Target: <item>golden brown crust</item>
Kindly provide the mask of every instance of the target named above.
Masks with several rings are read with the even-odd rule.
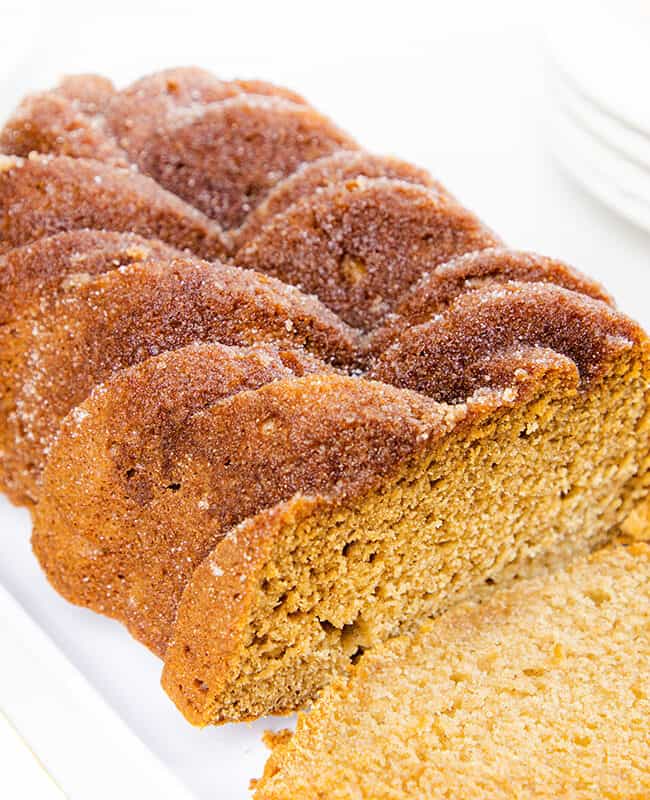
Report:
[[[109,103],[116,93],[116,89],[111,80],[103,76],[95,74],[76,74],[64,76],[54,91],[61,96],[73,101],[86,113],[91,115],[102,114],[106,111]]]
[[[279,87],[264,81],[222,81],[207,71],[194,67],[184,67],[164,70],[144,77],[114,95],[106,111],[108,125],[133,162],[137,162],[140,152],[156,129],[165,125],[168,118],[180,109],[207,105],[245,94],[280,97],[295,103],[306,103],[301,96],[283,87]]]
[[[78,102],[53,91],[27,96],[0,132],[0,151],[17,156],[27,157],[32,152],[95,159],[123,167],[128,165],[126,154],[117,144],[111,134],[106,128],[101,117],[89,114],[86,107],[81,107]]]
[[[50,460],[45,496],[35,513],[34,549],[53,585],[70,600],[122,620],[137,637],[162,656],[164,652],[178,598],[191,573],[228,527],[264,499],[248,497],[242,490],[230,491],[247,474],[265,474],[274,488],[260,487],[260,492],[274,496],[283,491],[284,481],[271,473],[271,463],[265,464],[271,441],[266,433],[244,443],[235,431],[252,431],[260,408],[254,388],[315,372],[327,374],[331,368],[300,350],[283,350],[268,344],[242,348],[211,344],[197,344],[158,356],[117,374],[110,382],[97,389],[65,419]],[[209,459],[198,475],[183,465],[201,447],[193,437],[192,414],[198,412],[212,419],[211,441],[222,462],[231,461],[226,470],[231,479],[218,481]],[[297,461],[303,444],[295,442],[284,455]],[[86,487],[81,495],[68,489],[81,482]],[[212,483],[222,486],[214,494]],[[179,519],[179,525],[170,524],[171,518]]]
[[[35,314],[43,300],[50,302],[58,295],[59,290],[64,291],[76,282],[81,284],[94,276],[129,264],[152,260],[171,259],[182,255],[179,251],[157,240],[145,239],[132,233],[118,233],[85,229],[67,232],[48,237],[9,251],[0,257],[0,326],[26,314],[30,307]]]
[[[306,361],[302,371],[321,373],[294,378],[286,367],[262,375],[221,397],[208,385],[201,405],[177,377],[174,363],[171,377],[157,375],[158,359],[135,371],[120,375],[103,391],[97,392],[67,418],[49,461],[43,498],[36,512],[34,547],[51,581],[69,599],[126,620],[133,633],[159,654],[164,654],[181,592],[195,569],[228,530],[246,518],[293,495],[296,491],[339,492],[378,479],[419,448],[444,415],[428,400],[386,386],[325,372],[326,367]],[[147,394],[168,396],[169,410],[150,400],[144,410],[132,409],[132,380],[147,386]],[[115,523],[96,524],[95,516],[110,495]],[[85,488],[83,498],[68,491],[82,476]],[[176,400],[172,380],[181,386]],[[262,360],[253,350],[245,358]],[[178,525],[170,524],[171,517],[184,521]],[[134,429],[134,415],[141,423]]]
[[[361,178],[338,184],[303,199],[272,219],[256,238],[235,254],[236,263],[273,275],[308,292],[312,292],[350,324],[368,330],[391,309],[401,294],[424,272],[462,253],[497,245],[500,241],[474,215],[451,200],[429,188],[385,178],[369,179]]]
[[[367,480],[376,472],[365,456],[372,451],[385,471],[410,452],[427,425],[417,419],[426,415],[430,402],[384,386],[326,373],[286,379],[289,370],[275,367],[276,372],[259,383],[258,391],[245,391],[245,386],[219,400],[219,387],[205,389],[206,407],[189,417],[191,407],[200,408],[182,383],[178,402],[171,387],[161,391],[169,397],[170,411],[161,413],[155,401],[134,432],[127,380],[148,381],[157,364],[150,360],[139,371],[116,376],[117,391],[97,392],[66,420],[52,454],[46,478],[47,490],[35,513],[34,547],[51,581],[69,599],[126,620],[134,634],[161,655],[165,650],[180,593],[200,562],[232,525],[304,487],[316,490]],[[104,506],[109,495],[115,514],[97,526],[92,519]],[[83,476],[84,496],[72,495],[68,488]],[[306,362],[306,371],[318,370],[318,364]],[[184,520],[181,525],[169,525],[172,517]],[[338,410],[348,416],[343,425]]]
[[[568,357],[575,362],[585,384],[597,376],[614,355],[640,345],[646,337],[637,325],[602,302],[552,284],[537,284],[509,282],[459,295],[449,308],[429,321],[406,329],[388,349],[380,355],[369,373],[369,377],[426,394],[442,402],[461,402],[479,386],[491,384],[489,370],[481,369],[482,363],[496,356],[503,359],[508,350],[522,346],[549,348]],[[513,363],[513,372],[519,365]]]
[[[227,344],[243,345],[266,341],[305,347],[326,359],[344,363],[354,356],[355,334],[315,300],[270,278],[233,267],[190,259],[177,259],[171,262],[151,262],[129,265],[67,288],[66,292],[43,310],[37,321],[25,317],[0,330],[0,356],[4,387],[0,425],[0,466],[5,489],[18,500],[36,500],[42,466],[61,419],[96,386],[118,370],[166,350],[179,348],[195,341],[216,341]]]
[[[241,95],[221,102],[176,113],[152,133],[138,155],[137,162],[141,170],[152,177],[161,185],[186,200],[226,228],[238,227],[276,182],[294,171],[301,163],[313,160],[342,148],[349,149],[356,147],[352,139],[335,126],[326,118],[307,106],[276,97]]]
[[[69,230],[92,228],[135,233],[148,238],[157,238],[180,249],[187,249],[202,256],[214,258],[225,252],[226,244],[220,228],[195,209],[164,190],[150,179],[131,170],[119,169],[97,161],[31,154],[27,159],[4,157],[0,165],[0,253],[46,236]]]
[[[332,184],[344,182],[362,176],[369,178],[382,177],[396,179],[429,187],[441,195],[449,194],[438,182],[434,181],[427,171],[390,156],[377,156],[364,151],[352,150],[342,150],[335,153],[302,165],[292,174],[277,183],[261,204],[248,215],[244,223],[235,234],[236,247],[240,248],[257,235],[265,224],[299,200]]]
[[[508,281],[551,283],[586,295],[614,306],[614,301],[602,286],[563,262],[532,253],[501,248],[495,248],[467,254],[441,265],[431,272],[426,273],[405,292],[396,304],[393,312],[384,319],[379,327],[372,332],[370,346],[371,352],[380,353],[403,331],[412,326],[420,324],[441,313],[461,294],[495,283],[504,283]]]

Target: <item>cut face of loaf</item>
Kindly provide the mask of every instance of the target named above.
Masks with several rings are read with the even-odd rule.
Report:
[[[482,605],[460,605],[428,625],[413,639],[402,637],[367,655],[345,678],[326,689],[311,712],[300,716],[295,735],[283,737],[271,756],[255,793],[256,800],[305,800],[320,797],[336,800],[395,800],[402,798],[473,798],[483,800],[570,798],[577,800],[639,800],[650,796],[650,625],[650,547],[640,544],[628,548],[610,547],[559,572],[495,591]]]
[[[405,630],[500,576],[527,573],[532,564],[562,562],[607,540],[648,490],[638,480],[649,447],[646,415],[648,359],[644,343],[618,339],[604,355],[599,370],[581,385],[575,363],[556,353],[539,350],[502,390],[480,391],[466,402],[452,407],[378,383],[336,375],[308,375],[280,380],[212,404],[148,446],[149,436],[130,424],[127,435],[109,424],[114,417],[110,387],[95,394],[66,420],[49,459],[42,501],[35,510],[34,547],[51,581],[67,598],[127,620],[135,633],[165,657],[164,686],[189,720],[196,724],[240,720],[300,708],[364,649]]]
[[[94,386],[110,378],[116,371],[168,350],[179,348],[200,340],[240,345],[271,341],[293,347],[301,346],[331,362],[344,363],[352,359],[355,348],[355,333],[315,299],[268,277],[229,266],[183,258],[132,264],[88,279],[68,283],[66,288],[42,297],[37,319],[28,314],[0,328],[0,365],[4,390],[0,404],[0,476],[5,489],[16,502],[31,503],[38,498],[41,470],[62,419],[71,409],[86,398]]]

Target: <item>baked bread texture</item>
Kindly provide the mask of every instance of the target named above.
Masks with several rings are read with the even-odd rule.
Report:
[[[625,532],[630,537],[643,530],[650,488],[649,345],[643,330],[617,310],[605,289],[561,261],[511,249],[426,172],[394,158],[369,154],[295,93],[260,81],[222,81],[201,70],[185,67],[148,76],[122,91],[98,76],[77,76],[25,101],[0,136],[0,484],[13,501],[32,508],[34,550],[51,583],[69,600],[120,620],[164,661],[163,685],[188,720],[198,725],[255,718],[302,708],[362,654],[462,601],[490,594],[492,584],[555,570]]]
[[[479,800],[569,798],[577,800],[641,800],[650,794],[650,546],[638,543],[630,547],[609,547],[560,571],[495,590],[483,604],[461,604],[426,626],[415,638],[400,637],[366,655],[345,677],[328,687],[310,712],[299,716],[296,734],[274,737],[275,747],[254,795],[257,800],[366,800],[397,800],[401,798],[475,798]]]

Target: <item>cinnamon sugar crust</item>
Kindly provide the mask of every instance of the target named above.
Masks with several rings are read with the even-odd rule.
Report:
[[[129,166],[127,155],[119,146],[105,124],[104,118],[96,113],[90,113],[88,104],[83,105],[55,91],[33,94],[25,98],[0,133],[0,151],[25,158],[32,152],[61,155],[80,158],[89,158],[123,167]]]
[[[59,290],[64,291],[74,284],[86,282],[94,276],[129,264],[152,260],[169,260],[181,256],[180,252],[158,240],[147,239],[130,233],[118,233],[86,229],[67,232],[39,239],[32,243],[10,250],[0,257],[0,326],[26,314],[31,307],[33,314],[37,314],[43,302],[48,303],[57,296]]]
[[[514,281],[521,283],[551,283],[580,293],[614,306],[613,297],[599,284],[564,262],[535,254],[503,248],[494,248],[466,254],[441,265],[429,273],[425,273],[401,296],[394,309],[371,334],[371,350],[376,353],[381,352],[403,331],[443,312],[460,294],[493,284]]]
[[[308,292],[312,292],[350,324],[365,330],[372,328],[393,306],[400,294],[426,271],[460,254],[500,244],[498,238],[471,213],[434,189],[385,178],[368,179],[360,177],[331,187],[303,199],[273,218],[250,243],[236,253],[234,259],[237,264],[271,274]]]
[[[133,165],[228,228],[236,225],[272,184],[301,164],[342,147],[355,147],[353,140],[308,106],[299,94],[260,80],[221,81],[202,69],[177,68],[150,75],[119,92],[97,76],[69,76],[55,89],[26,97],[0,134],[0,152],[25,157],[33,152],[92,159],[123,167]],[[218,150],[213,147],[214,141],[221,142]],[[176,147],[173,138],[183,139]]]
[[[617,353],[621,354],[634,348],[646,348],[645,335],[637,325],[602,302],[552,284],[523,284],[512,281],[498,286],[489,286],[460,295],[448,309],[427,322],[406,328],[401,335],[377,360],[368,373],[371,378],[418,391],[443,402],[461,402],[478,387],[491,385],[489,371],[475,367],[522,345],[546,348],[567,356],[577,365],[583,384],[588,384]]]
[[[194,67],[184,67],[165,70],[143,77],[112,97],[106,113],[108,125],[119,143],[129,155],[132,161],[137,162],[141,151],[154,132],[179,110],[199,107],[246,94],[284,98],[294,103],[305,104],[305,99],[291,90],[262,81],[222,81],[207,71]]]
[[[137,162],[141,170],[152,177],[160,184],[192,204],[227,229],[238,227],[251,210],[255,208],[275,183],[290,174],[300,165],[340,149],[356,147],[354,141],[323,116],[304,104],[295,104],[283,98],[242,95],[221,102],[181,112],[170,118],[153,132],[139,153]]]
[[[442,185],[433,179],[427,171],[391,156],[378,156],[362,151],[341,150],[330,155],[302,165],[292,174],[277,183],[262,202],[248,215],[244,223],[235,235],[236,246],[240,248],[260,232],[261,228],[276,215],[284,211],[301,199],[333,184],[344,182],[362,176],[369,178],[382,177],[396,179],[429,187],[441,195],[449,194]]]
[[[217,257],[226,250],[226,243],[220,228],[191,206],[164,190],[152,180],[131,170],[119,169],[97,161],[31,154],[27,159],[6,157],[0,170],[0,253],[46,236],[64,231],[92,228],[135,233],[148,238],[157,238],[179,249],[186,249],[205,257]]]
[[[54,91],[59,95],[75,102],[80,109],[91,115],[103,114],[117,91],[112,81],[104,76],[88,73],[90,74],[77,74],[64,76]]]
[[[135,636],[160,655],[164,653],[180,592],[196,566],[219,539],[228,520],[237,519],[243,509],[263,501],[227,491],[236,478],[224,483],[222,498],[207,494],[186,506],[176,464],[180,436],[185,436],[192,413],[213,414],[222,424],[221,440],[229,439],[228,426],[234,424],[241,430],[253,421],[251,391],[271,383],[314,373],[328,374],[332,368],[301,350],[288,350],[269,345],[231,347],[215,344],[196,344],[152,358],[122,372],[100,387],[65,419],[59,436],[68,443],[82,439],[93,446],[79,462],[66,444],[54,448],[61,458],[53,479],[84,483],[88,478],[113,495],[112,511],[108,518],[101,506],[94,509],[103,519],[88,526],[87,507],[72,520],[73,508],[66,509],[64,526],[55,520],[63,510],[43,507],[41,531],[32,541],[51,581],[67,598],[124,621]],[[246,470],[267,469],[263,462],[271,444],[266,435],[239,453],[233,440],[221,454],[223,460],[233,459],[231,471],[243,475]],[[177,516],[182,507],[188,516],[182,527],[169,526],[171,509]],[[241,395],[240,399],[221,413],[218,404]],[[67,532],[76,530],[73,549]]]
[[[170,262],[148,262],[125,266],[78,284],[73,284],[35,318],[23,317],[0,329],[0,356],[4,387],[0,425],[0,471],[5,490],[18,502],[32,502],[38,498],[41,471],[62,418],[94,388],[118,370],[168,350],[179,348],[196,341],[211,341],[237,345],[270,342],[306,348],[328,360],[344,363],[354,355],[354,333],[316,300],[267,277],[233,267],[187,259],[177,259]]]

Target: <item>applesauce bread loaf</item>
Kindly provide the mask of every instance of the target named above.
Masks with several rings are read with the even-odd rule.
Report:
[[[494,591],[482,604],[463,603],[424,627],[415,638],[400,637],[367,655],[341,679],[326,689],[310,712],[300,715],[295,735],[275,736],[275,747],[255,792],[255,800],[366,800],[397,800],[401,798],[475,798],[479,800],[530,800],[552,798],[639,800],[650,796],[650,545],[638,544],[628,547],[609,547],[560,571]]]
[[[164,660],[163,685],[188,719],[201,726],[302,707],[362,653],[466,598],[482,597],[492,584],[555,568],[639,525],[649,491],[648,346],[644,332],[619,313],[603,289],[560,262],[512,250],[423,170],[365,152],[297,95],[262,82],[221,81],[198,69],[179,69],[150,76],[122,90],[93,75],[66,79],[42,101],[28,101],[1,136],[0,239],[8,301],[0,332],[4,400],[0,412],[2,482],[12,499],[32,506],[35,550],[52,584],[72,601],[117,618]],[[108,236],[144,236],[135,252]]]

